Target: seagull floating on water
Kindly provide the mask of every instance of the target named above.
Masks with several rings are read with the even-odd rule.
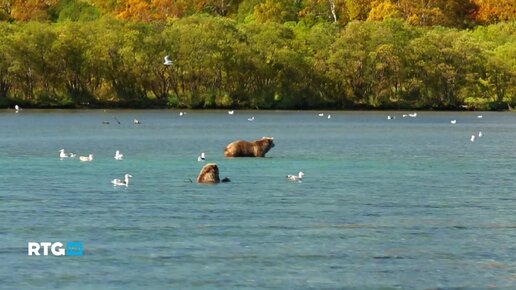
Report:
[[[319,113],[318,115],[319,117],[323,117],[324,115],[324,113]]]
[[[328,113],[327,119],[331,119],[331,115],[329,114]]]
[[[135,124],[141,124],[141,123],[138,119],[134,119],[133,122]]]
[[[393,116],[389,116],[391,115],[387,116],[387,119],[389,120],[393,120],[397,117]]]
[[[65,150],[64,149],[60,149],[59,151],[60,153],[59,157],[62,159],[67,158],[72,158],[76,157],[76,154],[74,153],[65,153]]]
[[[413,118],[417,117],[417,113],[411,113],[413,114],[408,114],[408,116]]]
[[[203,151],[198,157],[197,161],[199,162],[204,161],[205,161],[206,157],[205,159],[205,154]]]
[[[169,55],[166,55],[164,58],[164,65],[170,66],[171,64],[172,66],[172,62],[169,58]]]
[[[118,160],[122,160],[123,159],[123,155],[122,153],[121,155],[119,150],[116,150],[115,154],[114,159]]]
[[[248,118],[248,121],[255,121],[253,120],[255,119],[253,115],[251,118]]]
[[[179,111],[179,116],[183,116],[187,113],[181,111],[180,113]]]
[[[481,130],[480,132],[479,130],[478,135],[479,138],[483,136],[483,134]]]
[[[17,114],[21,109],[17,104],[16,104],[14,107],[16,111]]]
[[[60,153],[59,157],[62,159],[64,158],[68,158],[68,155],[63,151],[65,151],[64,149],[60,149],[59,151]]]
[[[470,141],[473,142],[475,141],[475,135],[471,135]]]
[[[119,179],[114,179],[110,182],[115,186],[125,186],[127,187],[129,183],[129,178],[132,178],[132,175],[128,174],[125,174],[123,180]]]
[[[304,173],[300,171],[298,174],[299,175],[287,175],[287,179],[291,181],[296,181],[301,182],[304,175]]]
[[[89,162],[93,160],[93,154],[89,154],[88,156],[80,156],[79,159],[81,162]]]
[[[233,115],[234,114],[234,110],[230,110],[232,111],[228,111],[229,116],[230,115]]]
[[[483,115],[478,115],[477,118],[483,118]]]
[[[451,120],[450,123],[452,124],[456,124],[457,121],[455,120]]]

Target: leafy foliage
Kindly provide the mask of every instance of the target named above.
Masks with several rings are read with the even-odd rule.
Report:
[[[31,1],[3,0],[0,6],[0,43],[0,103],[21,102],[27,105],[72,107],[103,106],[215,108],[230,107],[253,108],[431,108],[446,109],[462,107],[492,109],[512,107],[516,104],[516,24],[514,20],[514,8],[503,1],[431,0],[418,1],[366,0],[355,1],[339,0],[274,1],[266,0],[226,0],[222,1],[194,0],[165,1],[161,0],[91,0]],[[467,30],[459,29],[472,26],[477,21],[492,24]],[[165,55],[172,61],[172,65],[163,64]]]

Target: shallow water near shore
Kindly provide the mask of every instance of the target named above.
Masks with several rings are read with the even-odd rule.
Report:
[[[318,117],[319,112],[271,111],[237,111],[231,116],[225,111],[189,111],[181,118],[177,111],[159,110],[24,110],[17,114],[3,109],[0,119],[0,288],[12,289],[53,288],[82,289],[323,289],[394,289],[477,288],[514,289],[516,285],[516,114],[491,112],[419,112],[416,118],[402,118],[402,112],[329,112],[332,118]],[[273,136],[276,146],[263,158],[223,158],[223,149],[229,142],[239,139],[254,140],[264,136]],[[31,241],[83,241],[83,257],[27,256],[27,243]],[[221,177],[229,177],[233,182],[210,186],[192,183],[203,164],[196,161],[200,152],[206,152],[207,162],[218,163]],[[93,162],[81,162],[77,159],[59,160],[58,149],[82,155],[94,154]],[[126,172],[134,176],[127,188],[113,187],[109,180],[122,177]],[[303,183],[288,182],[285,176],[305,172]],[[118,149],[125,157],[120,162],[112,158]],[[386,115],[397,115],[395,120],[387,120]],[[141,121],[140,125],[133,124],[134,117]],[[469,140],[474,133],[477,137],[474,143]]]

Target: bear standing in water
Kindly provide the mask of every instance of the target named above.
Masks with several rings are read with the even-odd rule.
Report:
[[[224,157],[265,157],[265,155],[269,150],[275,146],[274,142],[272,137],[264,137],[258,140],[250,142],[241,140],[235,141],[226,146],[224,150]]]

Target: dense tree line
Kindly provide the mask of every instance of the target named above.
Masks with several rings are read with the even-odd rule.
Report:
[[[54,107],[91,107],[108,106],[218,108],[226,107],[251,108],[419,108],[456,109],[461,108],[504,109],[516,105],[516,25],[513,6],[502,1],[432,0],[413,1],[399,0],[362,0],[358,1],[336,0],[279,1],[245,0],[143,1],[139,0],[87,1],[32,1],[2,0],[0,8],[0,36],[0,104],[6,106],[17,103],[29,106]],[[163,65],[164,55],[169,55],[173,65]],[[513,13],[497,9],[498,5],[506,5]],[[493,23],[481,27],[477,23]]]
[[[475,24],[490,24],[500,21],[506,21],[515,20],[516,8],[513,0],[354,0],[43,0],[0,0],[0,21],[28,21],[32,20],[57,22],[67,20],[92,20],[104,16],[111,16],[120,19],[143,22],[148,22],[173,18],[180,18],[201,13],[208,13],[212,15],[228,17],[241,21],[248,20],[261,22],[272,21],[278,22],[293,21],[302,21],[306,23],[329,22],[344,24],[356,20],[381,20],[389,18],[403,18],[412,24],[425,26],[436,25],[459,27],[470,27]]]

